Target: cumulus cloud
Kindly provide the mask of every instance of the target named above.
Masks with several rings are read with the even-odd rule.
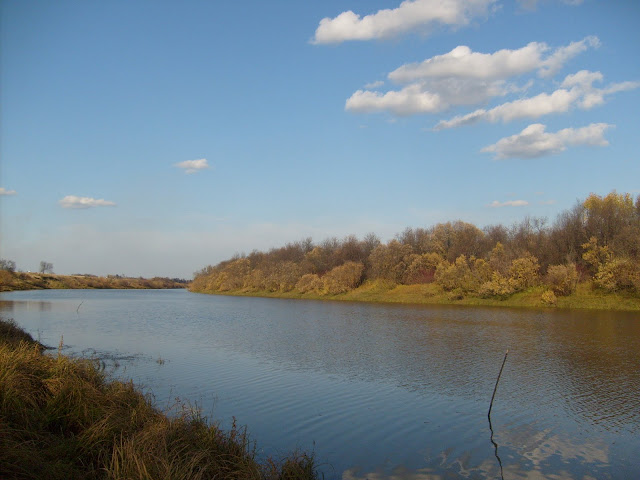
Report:
[[[444,25],[456,27],[468,24],[473,18],[487,15],[489,8],[497,0],[405,0],[397,8],[380,10],[375,13],[362,17],[352,11],[346,11],[333,18],[325,18],[321,20],[316,30],[312,43],[317,44],[336,44],[351,40],[367,40],[388,38],[412,31],[426,32],[438,25]]]
[[[7,190],[6,188],[2,187],[0,187],[0,196],[8,196],[15,195],[18,193],[14,190]]]
[[[603,80],[602,73],[584,70],[567,76],[562,83],[560,88],[550,94],[542,93],[535,96],[504,103],[489,110],[479,109],[467,114],[440,121],[433,129],[438,130],[458,127],[476,123],[481,121],[496,122],[507,122],[524,118],[535,119],[545,115],[563,113],[575,107],[587,110],[604,103],[607,95],[640,87],[640,82],[624,82],[612,84],[604,88],[595,88],[592,83]]]
[[[102,199],[96,199],[89,197],[81,197],[73,195],[69,195],[59,200],[59,204],[64,208],[77,209],[83,209],[96,207],[113,206],[117,205],[113,202]]]
[[[203,158],[203,159],[192,160],[188,160],[177,163],[173,165],[178,168],[184,169],[186,174],[192,174],[204,169],[208,169],[209,167],[207,160]]]
[[[503,202],[500,202],[496,200],[491,203],[487,206],[494,208],[506,207],[510,206],[511,207],[516,207],[525,206],[529,205],[529,202],[524,200],[511,200]]]
[[[406,64],[388,74],[390,80],[399,83],[408,83],[433,78],[447,78],[451,77],[470,78],[485,80],[501,80],[536,70],[540,76],[546,76],[562,67],[568,60],[587,49],[599,45],[598,37],[591,36],[565,46],[553,49],[545,43],[532,42],[521,48],[513,50],[504,49],[491,53],[474,52],[468,46],[460,45],[444,55],[437,55],[422,62]]]
[[[420,113],[433,113],[441,111],[448,107],[447,105],[439,95],[428,92],[422,91],[419,86],[411,85],[399,91],[391,91],[384,93],[362,90],[358,90],[346,101],[345,109],[353,112],[362,113],[371,113],[375,112],[388,111],[397,115],[410,115]]]
[[[356,91],[345,103],[346,110],[358,113],[366,113],[386,111],[398,115],[408,115],[441,112],[453,106],[481,104],[492,98],[525,91],[531,87],[533,79],[520,86],[508,80],[533,71],[542,77],[554,73],[570,59],[590,46],[596,46],[599,42],[596,37],[587,37],[581,41],[553,49],[543,43],[533,42],[517,50],[504,49],[491,53],[474,52],[467,46],[459,46],[445,54],[437,55],[419,63],[406,64],[389,73],[388,77],[393,83],[406,85],[401,89],[384,92],[375,91],[375,84],[367,85],[365,89]],[[444,121],[438,128],[456,127],[459,119],[463,124],[471,122],[486,111],[474,111],[471,118],[456,118],[454,122]],[[563,101],[559,97],[567,92],[559,92],[551,101]],[[584,84],[589,78],[575,80],[584,82],[574,87],[584,89]],[[535,104],[546,100],[542,97],[531,103]],[[416,99],[417,105],[410,104]]]
[[[613,125],[599,123],[580,128],[567,128],[554,133],[545,132],[546,126],[542,124],[531,124],[518,134],[504,138],[492,145],[485,147],[481,151],[487,153],[494,153],[494,159],[523,158],[533,158],[562,152],[570,146],[584,145],[589,146],[608,146],[608,142],[604,137],[604,132]]]

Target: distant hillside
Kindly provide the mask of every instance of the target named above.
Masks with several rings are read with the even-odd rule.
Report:
[[[148,279],[140,277],[136,278],[113,275],[102,277],[91,275],[64,275],[35,273],[13,272],[6,270],[0,270],[0,291],[51,289],[163,289],[186,288],[190,282],[182,279],[159,277]]]

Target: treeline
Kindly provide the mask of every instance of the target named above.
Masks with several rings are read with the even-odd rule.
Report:
[[[640,195],[634,200],[630,194],[620,194],[614,191],[603,197],[593,194],[570,209],[561,213],[550,226],[545,219],[528,217],[513,226],[493,225],[480,229],[472,224],[460,221],[441,223],[429,228],[408,228],[385,244],[375,234],[369,234],[361,240],[352,235],[342,239],[330,238],[317,244],[307,239],[265,252],[254,251],[248,255],[239,255],[196,272],[190,289],[201,292],[255,291],[312,293],[318,295],[329,295],[349,292],[367,281],[382,280],[395,284],[413,284],[436,283],[454,299],[468,295],[487,298],[504,298],[533,286],[548,285],[542,300],[553,305],[557,295],[570,295],[580,281],[591,281],[594,288],[610,292],[626,291],[635,294],[640,293]]]

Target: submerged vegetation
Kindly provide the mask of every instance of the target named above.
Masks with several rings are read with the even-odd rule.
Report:
[[[47,355],[42,353],[42,347],[12,322],[0,320],[0,478],[31,479],[177,479],[315,479],[317,475],[313,457],[303,453],[294,453],[280,460],[269,458],[261,462],[257,460],[256,447],[249,439],[246,430],[235,425],[227,432],[206,421],[197,410],[180,406],[169,417],[154,407],[150,398],[136,389],[132,383],[110,380],[91,360],[70,358],[60,354]]]
[[[7,265],[15,267],[12,261],[0,260],[0,291],[47,289],[156,289],[187,288],[188,281],[176,278],[155,277],[150,279],[139,277],[129,277],[118,275],[111,275],[104,277],[87,274],[61,275],[50,273],[17,272],[11,268],[1,268]]]
[[[264,252],[255,251],[207,267],[196,273],[190,288],[194,292],[288,297],[426,303],[459,303],[476,305],[553,306],[593,308],[640,309],[640,195],[634,200],[631,195],[613,192],[603,197],[593,194],[573,208],[560,214],[552,226],[546,226],[546,219],[528,218],[509,228],[502,225],[489,226],[482,229],[462,221],[441,223],[429,228],[407,229],[385,244],[374,234],[367,235],[362,241],[351,235],[342,240],[332,238],[317,244],[308,239]]]

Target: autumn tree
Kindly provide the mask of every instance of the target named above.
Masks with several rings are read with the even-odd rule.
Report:
[[[631,195],[627,193],[623,194],[619,194],[614,190],[603,198],[593,193],[589,195],[583,204],[585,212],[584,221],[584,227],[588,238],[595,237],[601,245],[609,245],[614,239],[618,233],[622,231],[625,227],[631,226],[637,222],[636,210]]]
[[[566,296],[571,294],[575,290],[578,279],[578,274],[574,262],[566,265],[553,265],[548,268],[546,278],[546,282],[551,288],[556,295]]]
[[[434,280],[436,268],[444,260],[437,253],[426,253],[424,254],[412,254],[407,259],[407,267],[404,274],[403,283],[406,284],[412,284],[429,283]]]
[[[378,245],[372,252],[369,258],[371,273],[371,278],[378,278],[392,281],[397,283],[401,283],[405,275],[405,271],[408,266],[409,258],[412,253],[412,249],[410,245],[402,244],[397,240],[393,239],[386,245]]]

